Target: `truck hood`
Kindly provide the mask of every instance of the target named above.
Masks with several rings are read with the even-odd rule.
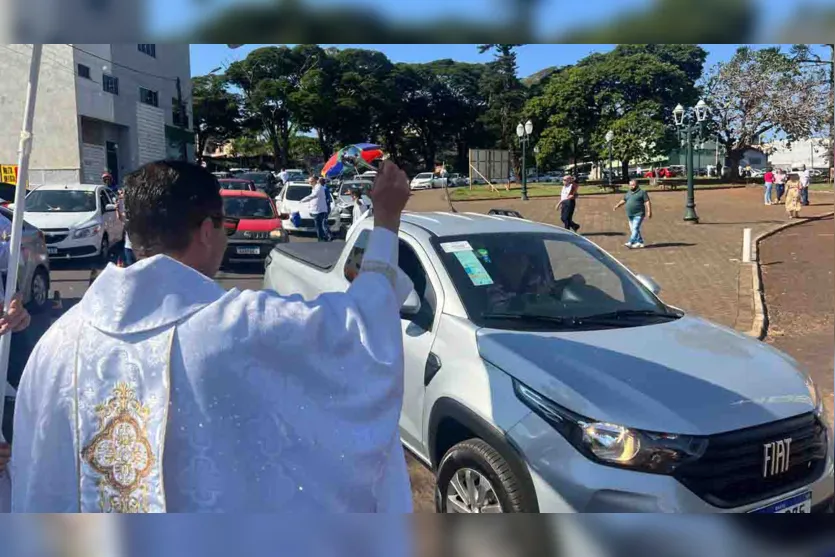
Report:
[[[282,228],[281,227],[281,222],[278,218],[270,219],[251,219],[241,218],[238,223],[237,230],[241,232],[266,232]]]
[[[74,228],[80,225],[93,221],[97,215],[96,211],[90,212],[30,212],[26,211],[24,215],[25,220],[34,226],[39,229],[65,229]]]
[[[477,334],[479,353],[486,360],[561,406],[585,417],[649,431],[695,435],[707,435],[755,426],[813,411],[815,406],[804,374],[793,359],[765,344],[701,319],[687,316],[675,321],[631,328],[555,333],[522,332],[481,329]]]

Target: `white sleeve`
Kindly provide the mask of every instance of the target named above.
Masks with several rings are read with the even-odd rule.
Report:
[[[319,185],[318,185],[314,187],[309,195],[300,200],[300,203],[303,203],[308,202],[316,198],[318,195],[320,187]]]

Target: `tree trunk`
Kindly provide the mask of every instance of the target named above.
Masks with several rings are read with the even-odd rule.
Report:
[[[325,138],[323,132],[317,129],[317,135],[320,149],[323,156],[326,162],[332,154],[332,150]]]
[[[726,144],[727,159],[730,161],[729,176],[729,180],[732,182],[740,181],[739,168],[739,164],[745,154],[743,150],[729,148]]]
[[[622,160],[621,175],[621,179],[618,181],[621,183],[628,183],[629,179],[629,163],[628,159],[623,161]]]

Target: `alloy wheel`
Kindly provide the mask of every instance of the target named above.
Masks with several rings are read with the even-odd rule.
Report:
[[[447,489],[447,503],[446,508],[448,513],[494,514],[503,512],[499,499],[491,482],[481,473],[470,468],[461,468],[455,472]]]

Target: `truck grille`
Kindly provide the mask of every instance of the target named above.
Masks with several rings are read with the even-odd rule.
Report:
[[[60,242],[66,239],[69,233],[69,229],[41,229],[42,233],[44,234],[45,242],[47,245],[51,244],[55,244]]]
[[[731,508],[745,505],[782,494],[810,483],[820,477],[826,464],[827,450],[826,429],[812,413],[757,427],[708,437],[708,446],[704,455],[696,461],[683,465],[676,470],[674,477],[706,502],[721,508]],[[765,455],[764,446],[769,443],[791,438],[788,471],[764,478]]]

